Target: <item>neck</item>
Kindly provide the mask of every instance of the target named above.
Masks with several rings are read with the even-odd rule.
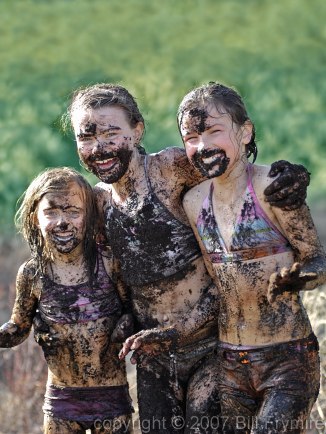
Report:
[[[112,184],[112,188],[115,192],[117,196],[123,200],[136,194],[140,193],[143,187],[145,177],[144,170],[144,156],[140,154],[137,148],[134,149],[128,168],[124,175],[115,183]]]
[[[240,159],[232,166],[232,168],[222,175],[213,179],[214,187],[214,194],[219,202],[224,202],[228,203],[230,201],[230,197],[233,197],[235,194],[241,196],[246,187],[247,183],[247,171],[248,161]]]
[[[74,267],[79,266],[84,263],[83,247],[80,243],[72,252],[66,253],[61,253],[57,251],[53,253],[53,263],[57,266],[62,266],[69,265],[70,267]]]

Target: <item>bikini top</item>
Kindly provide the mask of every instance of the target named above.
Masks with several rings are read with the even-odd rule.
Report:
[[[106,227],[106,235],[114,256],[120,260],[121,264],[122,277],[125,283],[131,286],[147,284],[173,275],[179,271],[183,270],[187,264],[200,256],[200,249],[191,228],[178,220],[159,199],[154,192],[148,175],[147,156],[145,156],[145,175],[149,193],[144,202],[143,206],[134,214],[126,215],[113,206],[108,207],[105,217]]]
[[[293,250],[288,241],[281,233],[268,217],[260,205],[252,185],[252,166],[250,163],[247,167],[248,177],[243,206],[237,219],[231,239],[231,245],[229,251],[225,244],[220,232],[214,216],[212,197],[214,188],[213,183],[211,183],[209,193],[203,202],[202,207],[197,220],[197,228],[202,241],[212,263],[239,262]]]
[[[47,276],[41,276],[42,288],[38,307],[41,316],[44,321],[48,323],[57,323],[68,324],[92,321],[115,314],[121,315],[121,303],[117,291],[113,282],[106,272],[101,254],[98,253],[96,268],[93,281],[90,287],[89,282],[68,286],[56,283]]]

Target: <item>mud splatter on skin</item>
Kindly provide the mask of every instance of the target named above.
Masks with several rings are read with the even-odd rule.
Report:
[[[264,192],[266,200],[270,205],[278,207],[285,210],[293,210],[302,206],[306,198],[307,191],[310,181],[310,173],[301,165],[295,165],[283,160],[272,163],[269,174],[270,178],[282,174],[266,188]]]
[[[209,150],[197,148],[196,152],[190,157],[191,164],[206,178],[212,178],[220,176],[227,170],[230,160],[227,156],[224,150],[221,149],[214,146],[214,148]],[[182,135],[186,136],[188,132],[200,135],[211,127],[207,120],[211,117],[207,109],[194,108],[189,110],[184,111],[179,121],[180,126],[185,130]],[[208,163],[204,162],[204,160],[212,157],[216,157]],[[214,145],[214,143],[210,144]]]
[[[109,184],[117,182],[126,172],[128,168],[132,155],[132,151],[128,149],[121,148],[120,150],[114,151],[109,152],[100,150],[86,158],[80,157],[89,170],[102,181]],[[119,161],[115,164],[118,164],[118,167],[114,166],[113,170],[111,171],[105,169],[101,169],[96,163],[96,161],[102,161],[108,159],[112,159],[116,157]],[[108,142],[108,145],[114,145],[114,142]]]
[[[191,160],[191,162],[198,171],[205,177],[210,179],[221,176],[227,170],[230,160],[226,155],[225,151],[216,147],[214,150],[206,150],[204,149],[200,151],[196,151]],[[202,160],[213,156],[215,157],[213,161],[208,164]],[[214,167],[216,167],[214,171]]]

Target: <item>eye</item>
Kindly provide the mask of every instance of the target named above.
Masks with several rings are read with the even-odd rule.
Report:
[[[117,132],[115,131],[107,131],[103,133],[102,132],[101,136],[106,139],[111,138],[117,135]]]
[[[47,209],[49,210],[44,210],[44,212],[43,212],[45,217],[51,218],[56,216],[57,215],[57,211],[54,209]]]
[[[88,142],[90,142],[95,139],[93,138],[95,137],[94,135],[86,134],[81,134],[77,136],[77,141],[85,143]]]
[[[222,131],[220,130],[222,129],[216,128],[215,128],[211,130],[210,133],[211,134],[216,134]]]
[[[196,140],[197,142],[198,136],[196,135],[187,135],[183,137],[184,142],[194,143]]]
[[[79,218],[80,214],[81,216],[81,211],[79,210],[74,209],[71,209],[67,210],[67,215],[72,218]]]

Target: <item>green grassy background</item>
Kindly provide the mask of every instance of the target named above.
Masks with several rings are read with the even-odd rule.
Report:
[[[72,136],[63,135],[59,120],[67,105],[71,91],[79,86],[101,81],[117,82],[127,87],[136,97],[146,120],[147,132],[143,143],[148,151],[157,151],[168,145],[181,145],[175,119],[176,109],[183,95],[194,86],[210,80],[220,81],[237,88],[244,97],[258,132],[259,146],[258,162],[263,163],[282,158],[305,164],[312,173],[309,201],[315,205],[325,203],[326,179],[326,83],[325,76],[326,54],[326,1],[319,0],[72,0],[1,0],[0,5],[0,219],[2,236],[12,233],[15,203],[34,176],[46,166],[71,165],[80,169]]]

